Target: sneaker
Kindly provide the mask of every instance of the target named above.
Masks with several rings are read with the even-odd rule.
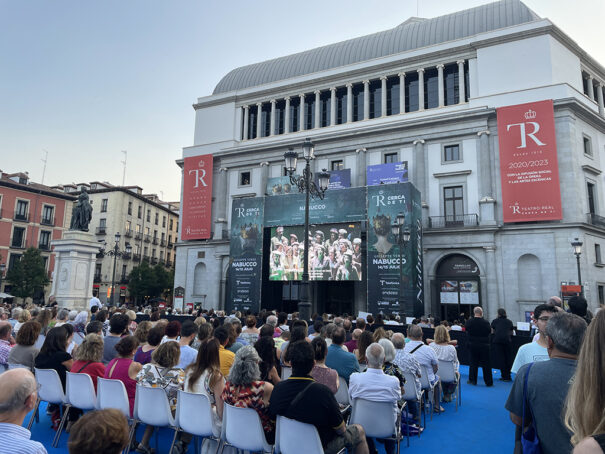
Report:
[[[145,454],[155,454],[155,449],[149,448],[151,447],[146,447],[139,443],[139,444],[135,451],[136,453]]]

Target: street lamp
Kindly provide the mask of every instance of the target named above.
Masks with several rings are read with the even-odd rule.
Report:
[[[583,296],[583,290],[581,277],[580,256],[581,256],[583,243],[578,239],[580,238],[576,238],[571,242],[571,246],[572,246],[574,250],[574,254],[576,257],[577,264],[577,268],[578,282],[580,286],[580,296]]]
[[[110,306],[114,306],[115,282],[116,262],[118,257],[122,257],[131,254],[131,247],[130,243],[126,242],[125,245],[125,251],[119,250],[119,244],[121,237],[120,233],[118,231],[115,235],[115,243],[113,248],[106,252],[103,247],[100,251],[101,256],[108,255],[113,257],[113,267],[112,278]]]
[[[314,158],[314,145],[308,137],[302,145],[303,157],[306,163],[302,176],[295,175],[297,163],[298,155],[293,149],[289,149],[284,155],[285,167],[290,179],[292,185],[298,187],[299,192],[305,192],[305,212],[304,235],[303,270],[300,297],[298,308],[301,319],[309,320],[311,315],[311,303],[309,295],[309,273],[308,266],[309,232],[309,197],[323,199],[329,183],[330,175],[325,169],[318,173],[318,178],[319,188],[312,179],[313,175],[310,168],[310,163]]]
[[[1,263],[0,266],[0,293],[2,290],[2,279],[3,279],[6,268],[6,264],[5,263]]]
[[[399,297],[400,302],[403,300],[401,293],[403,278],[403,250],[407,245],[410,239],[411,234],[410,233],[409,227],[405,226],[405,213],[399,213],[396,217],[395,222],[391,226],[391,232],[394,236],[399,246],[399,254],[400,274]]]

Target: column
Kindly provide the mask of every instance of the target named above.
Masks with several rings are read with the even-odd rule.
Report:
[[[479,199],[480,221],[481,225],[496,225],[495,216],[495,200],[493,196],[492,179],[492,165],[490,145],[490,130],[485,130],[477,133],[479,139],[478,156],[479,184]]]
[[[369,84],[369,80],[365,80],[363,81],[364,87],[364,120],[370,119],[369,118],[370,107]]]
[[[381,83],[381,115],[382,117],[387,116],[387,77],[385,76],[380,77]]]
[[[351,123],[353,118],[353,99],[352,88],[353,84],[352,83],[348,83],[347,85],[346,83],[347,91],[347,114],[346,121],[347,123]]]
[[[244,118],[243,131],[242,140],[248,140],[248,136],[249,116],[249,106],[245,105],[247,106],[243,106],[244,114]]]
[[[331,94],[330,111],[330,126],[332,126],[336,125],[336,87],[331,87],[330,90]]]
[[[366,185],[366,169],[367,165],[366,160],[367,150],[364,146],[364,148],[359,148],[355,150],[357,155],[356,160],[357,174],[357,178],[356,187],[362,187]]]
[[[288,96],[286,97],[285,98],[285,107],[284,128],[284,133],[286,134],[290,132],[289,128],[290,126],[290,97]]]
[[[424,109],[424,69],[419,69],[417,70],[418,74],[418,87],[419,107],[419,111],[425,110]]]
[[[603,83],[599,82],[597,89],[597,96],[599,111],[600,116],[604,116],[604,110],[605,110],[603,94],[603,87],[604,87]]]
[[[593,77],[590,75],[588,75],[587,79],[588,91],[588,95],[591,100],[594,100],[594,92]]]
[[[227,203],[228,181],[227,174],[228,170],[225,166],[218,169],[218,175],[216,189],[214,196],[216,199],[216,209],[213,239],[218,240],[223,239],[223,231],[227,229],[227,215],[226,217]]]
[[[399,76],[400,88],[399,97],[400,113],[405,113],[405,73],[399,73],[398,76]]]
[[[261,138],[262,134],[262,103],[257,103],[257,131],[256,138]]]
[[[496,269],[495,246],[486,246],[484,247],[486,262],[486,276],[487,288],[485,292],[488,301],[483,301],[485,309],[487,309],[485,317],[487,320],[495,318],[497,315],[497,311],[500,306],[498,286],[498,278]]]
[[[444,81],[444,73],[443,75],[444,66],[443,64],[439,64],[438,66],[437,64],[438,76],[438,97],[439,107],[443,107],[445,104]]]
[[[268,135],[273,136],[275,133],[275,123],[276,105],[276,101],[277,100],[273,99],[270,101],[271,105],[270,126],[270,134]]]
[[[319,128],[321,127],[320,108],[320,90],[316,90],[315,92],[314,90],[315,98],[315,109],[314,107],[315,115],[315,122],[314,126],[315,128]]]
[[[421,139],[417,139],[413,141],[414,149],[414,157],[413,161],[414,173],[413,182],[416,187],[421,193],[421,201],[425,201],[427,199],[425,179],[425,169],[424,148],[425,140]]]
[[[261,181],[260,194],[264,196],[267,195],[266,192],[267,183],[269,172],[269,162],[260,162],[261,172]]]
[[[459,104],[466,103],[465,77],[465,72],[464,68],[465,60],[457,60],[458,68],[458,72],[459,94]]]
[[[300,98],[300,105],[299,122],[300,126],[299,127],[299,131],[301,131],[305,129],[304,113],[305,109],[305,95],[301,93]]]

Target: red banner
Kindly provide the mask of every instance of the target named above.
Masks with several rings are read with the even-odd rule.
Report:
[[[184,185],[182,203],[181,236],[181,240],[208,239],[211,237],[211,217],[212,195],[212,179],[213,159],[212,154],[185,158],[184,163]]]
[[[558,220],[562,219],[562,214],[553,105],[552,99],[538,102],[497,108],[497,120],[499,141],[503,215],[504,222],[516,222]]]

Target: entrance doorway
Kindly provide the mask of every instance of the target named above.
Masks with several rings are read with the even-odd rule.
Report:
[[[442,259],[437,268],[436,277],[433,288],[433,299],[437,302],[440,309],[440,314],[443,320],[451,321],[471,316],[474,307],[482,305],[480,293],[480,274],[478,265],[470,258],[461,254],[452,254]]]

